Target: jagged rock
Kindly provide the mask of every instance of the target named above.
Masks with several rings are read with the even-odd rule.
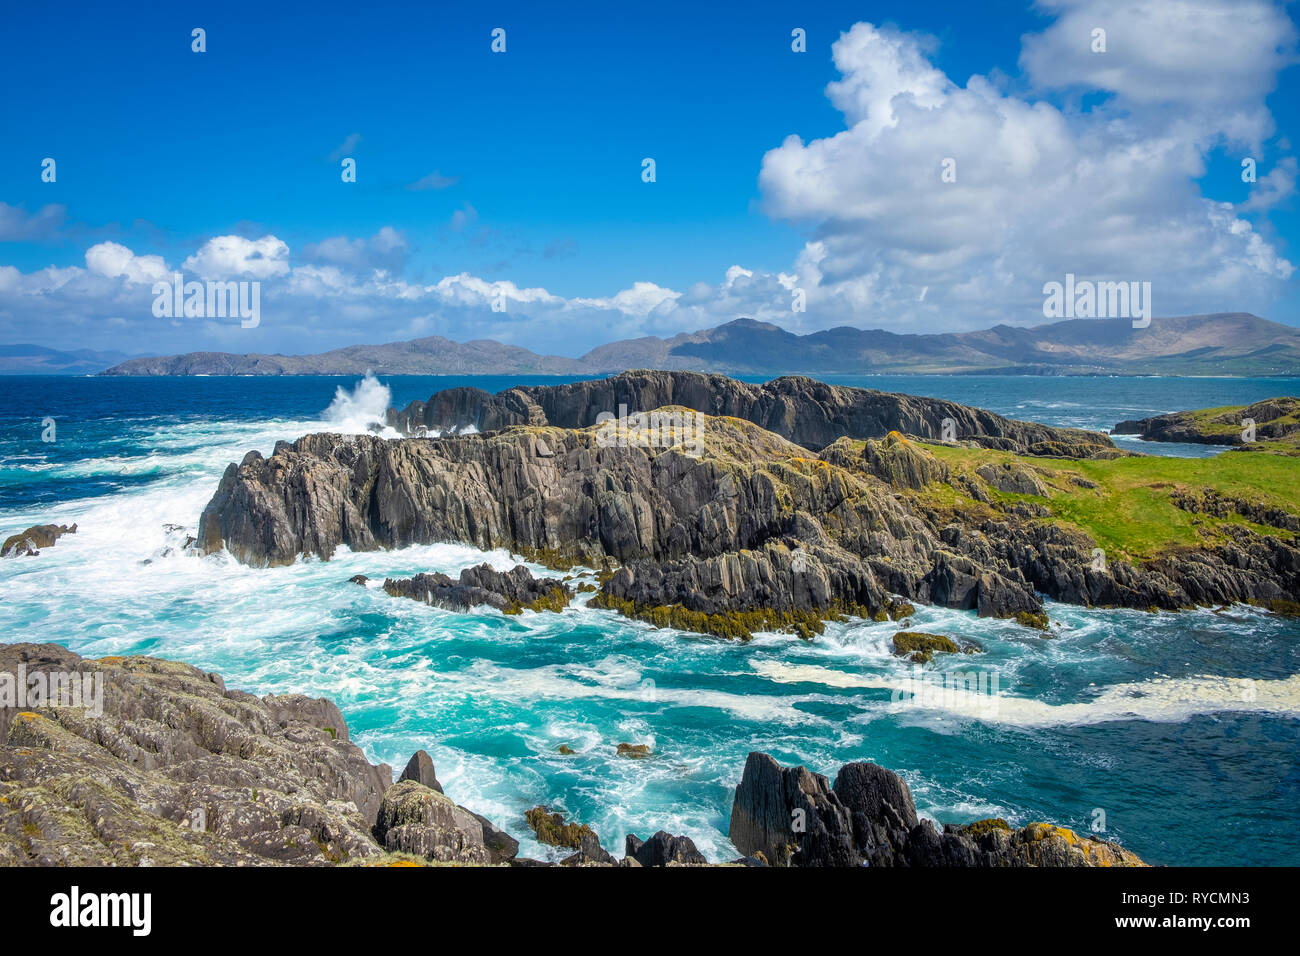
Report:
[[[563,814],[555,812],[544,806],[537,806],[525,812],[525,820],[534,832],[539,842],[551,845],[581,850],[585,838],[597,838],[593,830],[587,825],[574,822],[565,822]]]
[[[363,586],[367,584],[369,579],[366,575],[358,574],[349,578],[349,583],[357,584]]]
[[[667,406],[680,406],[709,415],[741,418],[809,449],[822,449],[841,438],[883,438],[892,431],[937,441],[950,418],[957,439],[1019,453],[1074,457],[1112,457],[1121,454],[1105,434],[1012,421],[987,411],[940,400],[827,384],[802,376],[785,376],[760,385],[741,382],[724,376],[686,372],[637,370],[602,379],[551,386],[515,387],[493,395],[475,388],[454,388],[435,393],[427,402],[415,401],[402,410],[389,410],[389,425],[407,434],[417,424],[446,432],[471,427],[482,433],[519,425],[583,428],[596,425],[601,414],[649,412]]]
[[[24,531],[6,538],[0,548],[0,557],[27,556],[36,556],[42,548],[53,547],[58,538],[66,534],[76,533],[78,527],[74,522],[72,526],[49,524],[32,526]]]
[[[707,859],[698,850],[690,838],[683,836],[674,836],[660,830],[644,842],[633,834],[628,834],[625,843],[625,856],[634,859],[643,867],[662,867],[670,864],[687,865],[698,865],[707,864]]]
[[[414,780],[439,793],[444,793],[443,788],[437,779],[434,764],[427,752],[421,749],[413,755],[399,778],[399,782],[407,780]]]
[[[978,466],[976,473],[993,487],[1005,493],[1025,494],[1046,497],[1048,493],[1047,488],[1035,473],[1024,466],[1007,463],[998,464],[989,463]]]
[[[578,852],[560,861],[562,865],[570,866],[591,865],[597,865],[618,866],[619,860],[603,848],[595,834],[588,829],[582,833],[579,841]]]
[[[441,573],[420,573],[409,579],[385,579],[384,590],[390,595],[410,598],[452,610],[465,610],[471,607],[486,604],[508,613],[515,613],[522,609],[559,610],[566,606],[574,592],[562,582],[551,579],[536,579],[526,567],[519,565],[508,572],[497,572],[487,563],[461,571],[457,581]]]
[[[891,638],[894,656],[908,657],[912,662],[924,664],[930,661],[934,653],[978,653],[981,649],[976,643],[967,641],[956,641],[945,636],[913,631],[899,631]]]
[[[20,671],[80,675],[102,682],[99,707],[0,707],[0,865],[32,865],[328,864],[380,853],[369,831],[392,776],[387,765],[372,766],[348,739],[346,724],[331,703],[293,695],[258,697],[225,687],[221,679],[183,664],[142,657],[86,659],[55,645],[0,645],[0,682]]]
[[[767,754],[750,753],[734,801],[730,829],[731,842],[746,856],[761,857],[774,865],[813,866],[1144,866],[1137,856],[1114,843],[1079,836],[1065,828],[1037,822],[1015,831],[1002,820],[986,820],[967,825],[947,824],[939,832],[929,820],[918,819],[908,786],[894,773],[865,761],[844,765],[831,788],[825,778],[802,767],[783,768]]]
[[[635,745],[623,742],[618,744],[616,750],[617,756],[633,759],[645,759],[651,756],[651,751],[649,746],[644,744],[637,744]]]
[[[783,769],[771,756],[756,752],[750,754],[734,798],[729,829],[731,842],[747,857],[760,853],[774,865],[828,866],[851,866],[860,862],[853,836],[853,822],[850,814],[831,790],[826,778],[800,767]]]
[[[1135,434],[1150,441],[1239,446],[1246,445],[1242,423],[1246,418],[1255,421],[1255,441],[1286,438],[1300,431],[1300,397],[1279,397],[1260,401],[1247,406],[1235,406],[1213,416],[1200,411],[1183,411],[1117,423],[1112,430],[1112,434]]]
[[[1172,608],[1287,599],[1300,585],[1300,548],[1284,539],[1226,526],[1233,542],[1166,554],[1138,566],[1115,560],[1103,571],[1092,569],[1093,540],[1078,530],[1052,523],[1041,506],[1006,509],[989,502],[984,480],[963,474],[952,486],[986,505],[976,514],[938,509],[873,473],[868,459],[839,443],[820,458],[742,419],[704,417],[700,426],[702,454],[695,458],[676,448],[603,446],[597,429],[573,430],[524,426],[489,435],[390,441],[368,436],[309,435],[265,458],[254,452],[228,469],[200,521],[200,543],[208,553],[224,547],[247,564],[278,565],[310,553],[327,559],[342,544],[358,550],[457,540],[488,550],[504,547],[550,567],[622,565],[603,582],[592,604],[665,626],[745,639],[760,630],[789,630],[811,638],[825,621],[846,614],[874,616],[898,598],[1001,617],[1042,613],[1041,595],[1081,605]],[[425,599],[447,594],[448,606],[465,606],[462,583],[430,574],[389,586]],[[894,482],[931,480],[915,468],[880,468]],[[554,457],[537,458],[533,445],[542,432]]]
[[[509,834],[495,826],[485,817],[471,811],[472,816],[479,822],[482,828],[483,842],[491,855],[494,862],[503,862],[512,861],[516,858],[519,848],[519,842]]]
[[[894,487],[919,489],[933,483],[947,481],[949,477],[949,469],[931,454],[905,438],[897,432],[890,432],[883,441],[867,440],[864,444],[863,456],[868,471]]]
[[[410,778],[396,784],[385,793],[374,828],[375,837],[387,851],[413,854],[433,861],[479,864],[502,862],[501,858],[486,843],[482,821],[471,812],[457,805],[445,795]]]
[[[221,678],[186,665],[144,657],[112,657],[89,661],[56,645],[0,645],[0,865],[323,865],[384,859],[384,851],[418,854],[432,860],[481,863],[510,861],[519,844],[483,818],[412,779],[393,787],[390,767],[370,764],[350,740],[346,724],[333,702],[294,694],[258,697],[226,688]],[[98,683],[99,692],[75,700],[63,695],[64,706],[50,707],[11,698],[19,675],[65,675]]]

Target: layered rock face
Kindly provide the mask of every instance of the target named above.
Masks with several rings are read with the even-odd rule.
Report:
[[[826,384],[803,376],[786,376],[764,384],[749,384],[720,375],[664,371],[630,371],[609,378],[552,386],[515,387],[493,395],[470,386],[445,390],[388,414],[388,423],[408,436],[422,427],[442,434],[472,428],[482,433],[519,425],[584,428],[598,424],[602,417],[651,411],[666,406],[680,406],[711,416],[724,416],[744,419],[808,449],[819,450],[841,438],[880,438],[893,431],[933,441],[943,438],[947,421],[954,439],[1021,454],[1076,458],[1112,457],[1121,454],[1105,434],[1012,421],[988,411],[943,400]]]
[[[869,762],[855,762],[841,768],[832,786],[825,777],[800,767],[784,768],[766,754],[751,752],[733,802],[729,837],[740,852],[773,865],[842,867],[847,866],[977,867],[1008,866],[1142,866],[1140,858],[1114,843],[1075,835],[1071,830],[1037,822],[1016,831],[1001,820],[986,820],[967,825],[948,824],[938,831],[930,820],[918,819],[908,784],[892,772]]]
[[[497,862],[513,856],[518,845],[486,821],[415,779],[393,787],[390,767],[370,764],[350,738],[344,718],[330,701],[294,695],[258,697],[225,687],[220,677],[183,664],[144,657],[85,659],[57,645],[0,645],[0,711],[0,865],[323,865],[384,860],[386,849],[449,862]],[[38,701],[13,695],[16,685],[51,686],[55,675],[63,682],[98,683],[98,693]]]
[[[554,566],[620,564],[597,601],[649,621],[651,609],[677,605],[699,618],[669,623],[711,633],[732,633],[703,618],[738,611],[772,611],[779,627],[798,612],[876,614],[889,606],[893,596],[1000,617],[1041,611],[1040,593],[1075,604],[1170,608],[1285,598],[1300,584],[1300,553],[1291,543],[1242,530],[1232,542],[1135,566],[1114,560],[1104,571],[1092,567],[1093,540],[1079,531],[1045,522],[1046,509],[1020,502],[983,508],[979,516],[902,492],[950,481],[952,490],[988,504],[990,483],[1028,495],[1042,489],[1043,479],[1020,466],[955,479],[928,450],[896,434],[862,443],[840,438],[818,455],[738,418],[700,418],[698,458],[676,447],[604,446],[599,428],[515,427],[491,434],[388,441],[372,436],[312,435],[278,446],[269,460],[254,452],[229,467],[200,520],[199,547],[210,553],[227,547],[238,560],[255,565],[287,564],[303,553],[328,558],[342,543],[357,551],[451,540],[513,551]]]

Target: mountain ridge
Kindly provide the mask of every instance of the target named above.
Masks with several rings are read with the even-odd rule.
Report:
[[[202,352],[127,360],[100,373],[107,375],[201,375],[392,374],[508,374],[563,375],[604,374],[643,368],[721,373],[730,375],[799,374],[1237,375],[1242,376],[1300,375],[1300,330],[1247,313],[1216,313],[1153,319],[1149,327],[1135,330],[1128,319],[1073,319],[1029,327],[1002,324],[973,332],[904,333],[844,326],[799,335],[774,324],[743,317],[710,329],[668,337],[647,336],[600,345],[577,358],[541,354],[488,339],[460,343],[438,336],[385,344],[350,346],[310,355]]]

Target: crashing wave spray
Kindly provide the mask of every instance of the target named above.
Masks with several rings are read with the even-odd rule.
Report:
[[[386,425],[386,413],[391,403],[391,389],[379,381],[372,372],[368,371],[350,392],[342,386],[337,387],[333,401],[323,414],[323,419],[341,433],[377,433],[384,437],[398,437],[398,433]]]

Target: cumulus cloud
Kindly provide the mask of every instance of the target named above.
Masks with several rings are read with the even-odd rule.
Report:
[[[289,270],[289,247],[282,240],[270,235],[254,240],[234,235],[210,238],[199,250],[184,261],[183,268],[206,279],[219,279],[243,277],[262,279],[285,275]]]
[[[1039,6],[1058,17],[1048,29],[1024,39],[1020,62],[1028,77],[1040,88],[1098,90],[1115,94],[1125,108],[1141,109],[1144,121],[1163,124],[1193,122],[1210,134],[1223,134],[1234,141],[1256,146],[1273,131],[1273,120],[1264,104],[1264,97],[1275,88],[1278,72],[1295,61],[1296,30],[1283,7],[1267,0],[1040,0]],[[1097,28],[1105,31],[1105,52],[1094,52],[1092,34]]]
[[[169,278],[171,271],[161,256],[155,255],[136,256],[129,248],[114,242],[103,242],[89,248],[85,254],[87,269],[94,274],[110,278],[121,277],[132,283],[151,283]]]
[[[1190,126],[1182,121],[1153,128],[1111,104],[1088,112],[1067,112],[1045,100],[1009,95],[980,75],[959,87],[935,69],[928,57],[934,40],[860,22],[834,44],[834,61],[844,76],[826,91],[847,118],[845,131],[807,143],[794,135],[764,157],[760,177],[764,206],[771,215],[805,226],[812,234],[798,269],[807,288],[810,317],[854,316],[858,324],[969,327],[1019,317],[1023,325],[1034,318],[1043,283],[1072,272],[1083,277],[1151,280],[1157,314],[1239,308],[1268,301],[1293,269],[1231,206],[1204,199],[1195,180],[1204,174],[1208,138],[1264,134],[1258,115],[1268,84],[1251,60],[1293,40],[1289,22],[1254,4],[1253,43],[1232,43],[1239,80]],[[1086,53],[1090,26],[1119,9],[1114,3],[1062,2],[1063,19],[1025,43],[1027,69],[1040,83],[1097,85],[1103,78],[1071,63],[1060,46],[1077,41]],[[1153,30],[1170,29],[1180,56],[1200,64],[1197,42],[1216,63],[1225,56],[1218,33],[1177,29],[1166,11],[1180,2],[1138,3],[1107,33],[1113,45],[1116,28],[1131,44],[1139,23],[1155,46]],[[1129,57],[1122,43],[1104,87],[1130,99],[1148,81],[1172,97],[1182,65],[1150,56]],[[1209,0],[1185,0],[1194,25],[1206,31],[1215,23]],[[1268,188],[1284,189],[1284,170]]]

